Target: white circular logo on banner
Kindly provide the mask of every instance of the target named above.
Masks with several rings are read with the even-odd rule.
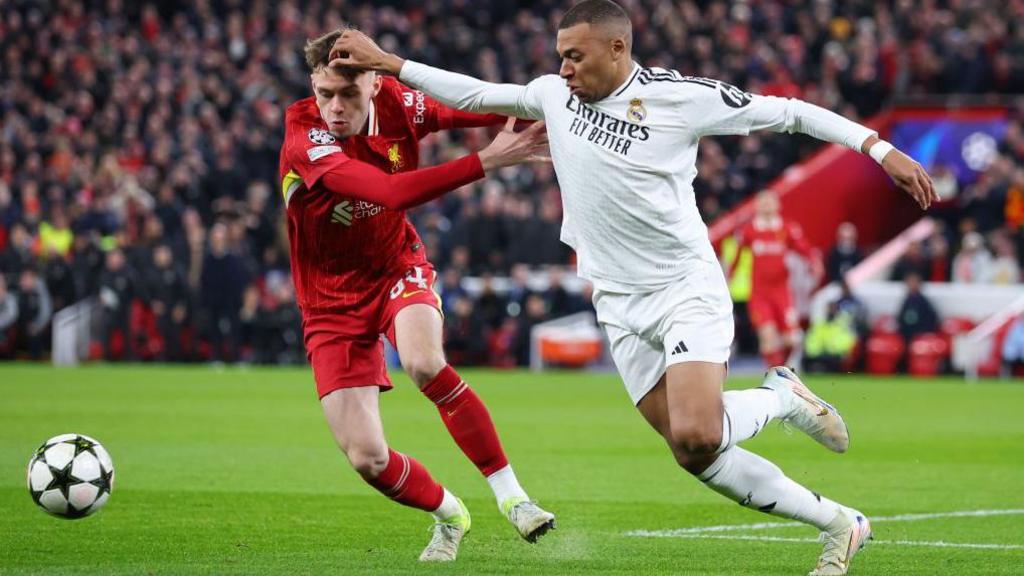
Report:
[[[996,140],[989,134],[982,132],[975,132],[963,140],[961,150],[962,158],[969,168],[975,171],[983,171],[988,168],[995,159],[998,153],[998,148]]]

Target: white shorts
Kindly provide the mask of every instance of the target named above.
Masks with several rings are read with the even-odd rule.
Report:
[[[598,319],[609,340],[612,357],[633,403],[637,404],[657,383],[670,365],[693,361],[724,363],[728,361],[734,334],[733,307],[723,273],[717,264],[702,263],[677,282],[650,293],[626,294],[595,290],[593,299]]]

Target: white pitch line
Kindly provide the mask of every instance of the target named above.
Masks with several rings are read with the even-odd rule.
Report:
[[[763,522],[765,523],[695,527],[666,530],[637,530],[626,532],[626,536],[647,537],[683,537],[698,534],[706,534],[718,532],[756,530],[807,526],[798,522]],[[871,523],[888,522],[904,522],[942,518],[969,517],[982,517],[1024,514],[1024,509],[1008,509],[1004,510],[973,510],[926,513],[904,514],[891,516],[869,517]]]
[[[939,541],[918,541],[900,540],[896,541],[882,540],[872,540],[870,545],[894,545],[951,548],[986,549],[1009,550],[1024,550],[1024,545],[989,544],[985,543],[962,543]],[[736,540],[747,541],[784,542],[806,543],[819,543],[819,539],[809,538],[777,537],[736,534],[730,535],[689,533],[680,535],[677,537],[696,539]]]

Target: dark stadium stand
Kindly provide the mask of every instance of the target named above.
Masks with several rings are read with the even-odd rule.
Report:
[[[0,277],[0,357],[44,358],[50,345],[49,324],[53,313],[85,298],[96,298],[108,312],[90,356],[116,359],[281,363],[304,362],[288,266],[276,172],[284,106],[308,93],[308,76],[300,55],[304,40],[348,21],[407,56],[495,81],[523,82],[558,68],[553,42],[556,17],[572,2],[430,1],[351,3],[340,13],[333,2],[158,1],[153,3],[9,0],[0,4]],[[674,68],[685,74],[715,77],[753,92],[801,98],[854,118],[874,117],[898,99],[926,95],[990,96],[992,104],[1008,108],[1007,127],[995,157],[974,183],[961,190],[956,186],[938,212],[944,225],[920,250],[921,266],[947,280],[1019,283],[1024,249],[1024,105],[1008,98],[1024,91],[1024,23],[1005,20],[983,3],[779,2],[744,3],[634,0],[635,52],[644,65]],[[449,340],[461,364],[526,364],[523,330],[546,319],[588,308],[582,296],[555,283],[543,291],[464,291],[461,281],[468,276],[505,276],[522,263],[546,278],[545,267],[571,267],[572,253],[557,240],[561,211],[557,184],[550,166],[512,168],[410,213],[442,275]],[[809,138],[762,134],[704,141],[694,188],[705,220],[712,223],[820,148]],[[438,163],[485,143],[482,129],[425,141],[422,164]],[[525,229],[534,240],[528,248],[514,240]],[[868,249],[896,231],[864,241]]]

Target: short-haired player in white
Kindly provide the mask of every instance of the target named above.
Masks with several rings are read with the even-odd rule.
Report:
[[[681,76],[677,71],[643,67],[631,58],[632,24],[623,9],[609,0],[584,0],[571,8],[560,23],[556,46],[562,60],[560,74],[541,76],[525,86],[490,83],[416,63],[385,52],[359,31],[346,31],[333,46],[331,64],[369,68],[393,74],[451,107],[477,112],[491,112],[546,121],[552,158],[563,196],[564,214],[561,239],[577,251],[579,275],[595,284],[594,300],[599,320],[610,341],[614,361],[637,408],[667,442],[678,463],[712,489],[748,507],[810,524],[823,531],[825,546],[812,575],[846,574],[851,557],[871,538],[867,517],[797,484],[772,463],[737,446],[776,419],[785,420],[835,452],[845,452],[849,442],[846,425],[836,409],[812,393],[793,372],[781,366],[770,369],[761,387],[722,393],[733,334],[732,306],[723,274],[695,204],[692,186],[699,138],[712,135],[746,134],[753,130],[800,132],[870,154],[895,181],[925,208],[936,198],[929,178],[920,165],[864,127],[831,112],[798,100],[752,95],[716,80]]]

